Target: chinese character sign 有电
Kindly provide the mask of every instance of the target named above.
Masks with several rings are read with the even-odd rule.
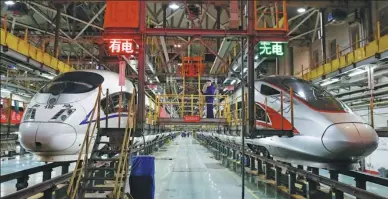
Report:
[[[135,45],[133,41],[129,39],[123,39],[125,40],[117,39],[113,39],[109,41],[109,49],[110,53],[115,54],[133,54],[135,49]]]

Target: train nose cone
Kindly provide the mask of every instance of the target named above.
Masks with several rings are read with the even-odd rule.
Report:
[[[373,152],[377,147],[378,141],[378,137],[374,129],[370,126],[365,124],[355,123],[342,123],[332,125],[327,128],[322,138],[322,142],[325,148],[330,152],[337,156],[352,157],[366,156]]]
[[[36,134],[39,127],[39,123],[34,123],[28,122],[26,123],[21,123],[19,127],[19,136],[20,136],[19,140],[22,146],[28,151],[35,151],[36,147],[35,140]]]
[[[35,140],[35,143],[37,146],[36,150],[38,151],[45,152],[49,152],[62,151],[66,149],[71,147],[74,143],[76,139],[77,133],[76,135],[76,130],[71,126],[67,124],[59,123],[41,123],[38,128]]]
[[[362,139],[364,151],[364,155],[366,156],[371,154],[378,146],[378,142],[379,138],[376,131],[370,125],[366,124],[358,123],[354,123]]]

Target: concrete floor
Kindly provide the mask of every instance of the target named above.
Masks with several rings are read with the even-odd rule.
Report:
[[[218,161],[214,159],[213,154],[191,137],[187,138],[179,137],[169,145],[155,154],[156,160],[156,172],[155,176],[156,180],[156,199],[202,199],[206,198],[213,199],[236,199],[241,198],[241,178],[236,174],[223,167]],[[245,199],[286,198],[271,189],[259,190],[249,185],[245,187]]]

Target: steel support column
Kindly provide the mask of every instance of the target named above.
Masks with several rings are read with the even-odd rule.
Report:
[[[59,40],[60,27],[61,23],[60,24],[61,18],[61,5],[59,4],[55,4],[56,10],[57,12],[55,20],[56,20],[55,23],[55,33],[54,48],[54,52],[53,53],[55,57],[57,55]]]
[[[343,199],[344,197],[344,196],[343,192],[340,191],[334,188],[332,190],[333,194],[334,192],[335,199]],[[329,171],[330,175],[330,179],[337,181],[338,181],[339,175],[338,171],[332,170]]]
[[[242,92],[241,99],[241,105],[242,109],[241,114],[241,123],[242,127],[241,132],[241,151],[242,155],[241,162],[241,166],[242,188],[242,197],[240,198],[244,198],[245,192],[245,168],[244,163],[245,163],[244,159],[245,149],[245,143],[246,125],[245,110],[246,112],[245,105],[245,79],[243,74],[244,72],[244,56],[241,56],[241,85],[242,83],[241,90],[241,94]],[[241,55],[244,55],[244,37],[241,37]]]
[[[255,102],[254,97],[255,93],[254,84],[254,74],[255,76],[254,67],[254,51],[255,41],[253,33],[254,33],[254,13],[255,15],[254,1],[248,1],[248,31],[250,35],[248,42],[248,110],[249,126],[248,131],[250,136],[254,135],[255,127],[255,114],[254,116],[255,110]]]
[[[166,18],[167,6],[168,5],[164,4],[162,6],[163,19],[162,24],[163,22],[163,28],[166,28],[166,24],[167,20]]]
[[[50,180],[51,178],[51,176],[52,168],[50,168],[43,171],[43,181]],[[48,189],[43,192],[44,194],[43,199],[51,199],[52,197],[53,187],[49,189]]]
[[[62,166],[61,174],[63,175],[68,173],[69,172],[70,162],[65,164]]]
[[[99,52],[98,59],[99,59],[97,63],[98,65],[98,69],[101,69],[101,67],[104,63],[103,62],[104,59],[103,58],[105,55],[105,47],[103,43],[101,43],[99,47]]]
[[[216,27],[218,31],[221,27],[221,24],[220,19],[221,21],[220,17],[221,19],[221,8],[220,6],[216,6],[216,15],[217,13],[216,18]],[[217,38],[217,52],[219,51],[220,45],[221,42],[219,41],[221,41],[220,38]]]
[[[250,159],[250,168],[252,171],[256,169],[255,162],[255,157],[251,156]]]
[[[325,9],[323,8],[324,9],[320,9],[320,16],[319,14],[320,19],[321,31],[320,30],[321,34],[320,33],[321,37],[321,41],[322,57],[325,64],[326,62],[327,57],[326,52],[326,39],[325,28],[326,30],[324,19],[325,13]]]
[[[294,74],[294,63],[293,65],[294,61],[294,52],[293,54],[294,50],[293,52],[294,48],[289,46],[288,47],[289,57],[289,61],[288,59],[290,66],[290,73],[289,75],[293,76]]]
[[[142,133],[144,127],[143,122],[144,124],[145,96],[145,54],[144,33],[146,25],[145,22],[145,18],[146,6],[146,2],[144,1],[140,1],[140,12],[140,16],[139,20],[140,20],[139,31],[142,35],[139,44],[139,48],[140,48],[138,56],[138,99],[137,104],[138,102],[137,109],[137,124],[138,130],[142,131],[139,133]]]

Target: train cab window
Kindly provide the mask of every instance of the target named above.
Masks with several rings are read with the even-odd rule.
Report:
[[[89,72],[83,71],[77,71],[75,72],[65,73],[60,75],[52,81],[44,86],[39,92],[42,93],[50,93],[54,95],[62,94],[62,93],[66,94],[70,94],[85,93],[93,90],[97,88],[105,80],[102,76],[96,73]]]
[[[298,79],[286,79],[282,81],[282,84],[288,88],[292,88],[295,94],[299,97],[304,100],[312,107],[320,110],[333,111],[342,111],[347,110],[347,106],[338,100],[328,92],[321,87],[315,85],[306,81]]]
[[[271,87],[264,84],[261,85],[260,93],[264,95],[270,96],[273,95],[279,95],[280,93],[279,91]]]
[[[101,100],[101,107],[106,115],[107,114],[115,113],[119,112],[120,106],[120,93],[115,93],[108,96],[108,100],[105,98]],[[121,111],[123,112],[127,112],[128,110],[128,103],[130,102],[132,94],[124,92],[122,94],[122,100]],[[108,106],[107,104],[108,101]]]
[[[255,112],[256,118],[256,120],[264,121],[265,122],[269,122],[269,119],[267,114],[265,110],[266,109],[264,109],[259,105],[256,104],[255,106],[256,108]]]

